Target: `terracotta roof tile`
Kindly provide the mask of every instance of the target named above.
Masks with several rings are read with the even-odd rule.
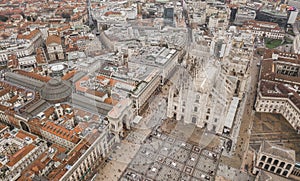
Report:
[[[25,139],[27,137],[31,138],[33,140],[37,139],[37,136],[34,135],[26,132],[22,130],[19,130],[17,134],[16,133],[16,137],[20,138],[21,139]]]
[[[66,74],[62,77],[62,80],[69,80],[70,79],[75,75],[76,71],[77,70],[72,70],[74,71],[71,71]]]
[[[86,93],[94,95],[98,97],[102,97],[101,98],[107,94],[104,92],[97,91],[89,89],[86,91]]]
[[[20,34],[16,37],[19,39],[25,39],[30,40],[39,34],[41,35],[41,31],[37,29],[32,31],[28,34]]]
[[[46,41],[46,45],[53,44],[51,43],[61,44],[61,38],[59,36],[55,35],[51,35],[47,37]]]
[[[7,166],[11,167],[13,166],[29,153],[29,152],[33,150],[36,146],[32,144],[30,144],[25,146],[17,152],[11,157],[10,156],[10,160],[7,164]]]
[[[43,76],[36,73],[24,71],[25,70],[16,70],[15,72],[21,75],[22,75],[35,79],[39,80],[43,82],[48,82],[51,78],[47,76]]]
[[[66,140],[76,144],[77,143],[81,140],[80,139],[73,130],[69,130],[61,126],[57,125],[52,122],[48,121],[41,129],[49,133],[53,134]]]

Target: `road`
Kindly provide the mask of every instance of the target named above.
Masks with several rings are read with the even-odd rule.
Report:
[[[299,27],[299,22],[298,24],[297,20],[293,26],[293,31],[296,36],[300,34],[298,29]]]
[[[246,159],[247,155],[247,152],[249,148],[249,143],[250,139],[251,131],[253,127],[254,114],[255,112],[253,109],[255,103],[255,99],[258,82],[259,67],[257,65],[260,61],[260,56],[254,53],[254,56],[249,71],[251,77],[251,81],[250,83],[251,87],[248,93],[247,102],[244,113],[243,117],[243,121],[241,127],[238,141],[237,145],[239,145],[239,149],[236,150],[236,154],[242,157],[242,161]],[[244,171],[245,165],[242,164],[240,168]]]
[[[88,14],[88,18],[89,24],[90,26],[94,24],[93,19],[92,21],[91,8],[91,0],[87,0],[87,6]]]

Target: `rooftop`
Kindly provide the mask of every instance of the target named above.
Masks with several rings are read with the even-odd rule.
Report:
[[[260,81],[260,85],[259,90],[263,96],[272,97],[278,97],[287,98],[291,100],[299,109],[300,107],[300,98],[298,89],[300,84],[299,68],[300,66],[300,58],[298,54],[286,53],[281,52],[274,50],[267,50],[264,56],[264,58],[261,62]]]
[[[261,145],[261,152],[273,155],[279,157],[280,157],[285,160],[287,160],[293,163],[295,162],[295,150],[292,150],[282,146],[277,145],[273,143],[271,143],[267,141],[263,141]]]
[[[61,42],[61,38],[59,36],[55,35],[51,35],[49,36],[48,36],[46,40],[46,44],[47,46],[54,43],[55,44],[59,44],[60,46]]]
[[[71,142],[75,144],[77,144],[80,140],[79,138],[74,131],[70,130],[67,129],[61,126],[49,121],[47,121],[43,126],[41,129],[55,135]]]
[[[49,80],[41,90],[41,94],[42,98],[48,101],[53,102],[60,102],[67,99],[71,95],[72,91],[72,88],[70,83],[65,80],[63,80],[60,78],[51,78],[53,79]]]

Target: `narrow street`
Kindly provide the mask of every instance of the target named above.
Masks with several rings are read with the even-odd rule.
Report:
[[[256,54],[255,54],[249,68],[249,80],[252,80],[247,84],[250,85],[256,85],[254,86],[249,86],[248,90],[246,90],[245,103],[245,105],[241,120],[239,131],[239,134],[237,138],[235,151],[234,152],[232,156],[222,156],[222,162],[225,164],[237,169],[241,169],[244,170],[244,165],[243,160],[247,158],[248,158],[246,153],[249,147],[249,144],[251,132],[253,124],[254,114],[253,106],[255,103],[255,98],[258,81],[259,68],[257,64],[260,60],[260,56]]]

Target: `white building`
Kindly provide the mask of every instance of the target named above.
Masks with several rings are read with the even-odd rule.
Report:
[[[273,39],[283,39],[285,35],[285,32],[281,29],[277,23],[268,22],[262,21],[248,20],[250,21],[246,21],[243,25],[243,28],[252,31],[253,34],[258,36],[261,37],[265,37]]]
[[[149,99],[157,89],[161,83],[161,77],[158,73],[157,71],[153,71],[150,75],[149,74],[145,80],[146,81],[141,81],[131,93],[131,95],[130,97],[133,101],[133,108],[135,108],[138,113],[139,114],[147,104]]]
[[[183,121],[186,123],[191,123],[203,128],[203,127],[207,127],[208,130],[222,134],[225,128],[226,116],[228,112],[236,86],[237,78],[233,78],[224,74],[221,69],[220,65],[215,65],[210,62],[205,64],[200,67],[195,68],[195,73],[191,73],[192,77],[185,71],[180,72],[179,75],[180,79],[170,90],[168,100],[167,117]],[[227,130],[232,128],[230,126]]]
[[[125,129],[129,130],[131,126],[133,118],[133,115],[132,102],[130,99],[126,98],[117,103],[108,113],[107,117],[109,121],[110,125],[110,129],[116,136],[116,138],[119,142],[120,137],[123,137],[124,135],[124,129]]]
[[[294,10],[296,11],[291,11],[289,12],[288,21],[287,23],[290,24],[294,24],[296,22],[298,14],[298,9]]]
[[[256,16],[256,12],[247,8],[240,7],[242,8],[239,8],[235,18],[234,23],[238,25],[242,25],[245,21],[252,20],[254,20]]]
[[[20,70],[21,69],[31,68],[35,68],[37,65],[36,57],[34,56],[26,56],[28,57],[19,58],[18,61]]]

